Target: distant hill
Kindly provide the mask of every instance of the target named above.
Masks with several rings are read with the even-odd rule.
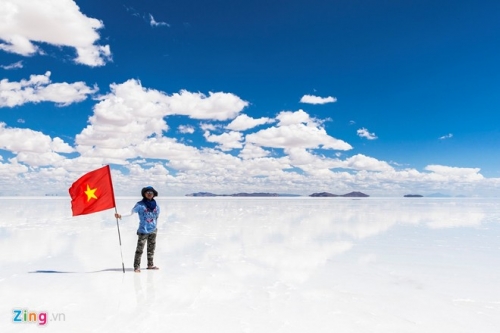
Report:
[[[202,197],[213,197],[218,195],[208,192],[198,192],[196,193],[186,194],[185,196]]]
[[[408,194],[404,195],[404,197],[423,197],[423,195],[417,194]]]
[[[426,196],[429,197],[434,197],[436,198],[441,197],[445,198],[443,197],[450,197],[452,196],[440,193],[433,193]]]
[[[259,192],[255,193],[240,193],[230,194],[226,195],[226,194],[221,195],[208,192],[195,192],[197,193],[186,194],[186,196],[201,197],[212,197],[221,196],[242,197],[276,197],[280,196],[279,194],[275,193],[263,193]]]
[[[235,193],[237,194],[232,194],[228,196],[239,197],[276,197],[280,196],[276,193]]]
[[[309,196],[311,197],[339,197],[339,195],[330,193],[328,192],[322,192],[318,193],[314,193]]]
[[[319,193],[314,193],[309,196],[312,197],[368,197],[370,196],[361,192],[351,192],[346,194],[340,195],[334,194],[327,192],[321,192]]]

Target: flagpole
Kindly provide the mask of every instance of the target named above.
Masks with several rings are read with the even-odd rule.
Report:
[[[120,251],[122,262],[122,268],[124,274],[125,272],[124,263],[122,249],[121,236],[119,226],[119,220],[116,216],[118,214],[116,206],[116,202],[115,198],[113,185],[112,182],[111,171],[109,165],[106,166],[109,176],[109,180],[111,191],[111,192],[113,199],[113,204],[115,211],[115,215],[116,220],[117,228],[119,239]]]
[[[118,220],[120,219],[116,218],[117,227],[119,239],[120,251],[121,254],[122,264],[123,273],[125,273],[124,263],[122,251],[121,235],[120,232]],[[116,206],[115,207],[115,214],[118,214]]]

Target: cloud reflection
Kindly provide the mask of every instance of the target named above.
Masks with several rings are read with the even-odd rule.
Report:
[[[5,304],[10,307],[19,305],[43,308],[50,303],[49,311],[63,311],[75,320],[70,325],[101,322],[101,330],[139,329],[146,321],[154,328],[195,333],[206,327],[222,331],[280,331],[291,325],[302,325],[330,317],[332,326],[337,320],[332,315],[347,312],[356,318],[364,313],[352,293],[363,289],[367,298],[382,286],[381,296],[392,293],[392,301],[385,304],[398,304],[399,289],[394,291],[390,282],[395,280],[405,294],[417,293],[431,299],[432,295],[424,288],[439,275],[437,271],[424,270],[429,279],[402,273],[398,275],[383,275],[378,260],[383,257],[387,266],[386,245],[399,246],[398,255],[404,260],[420,255],[425,247],[420,241],[436,229],[467,228],[474,230],[499,221],[499,205],[494,200],[452,199],[386,199],[372,198],[357,200],[341,198],[158,198],[161,208],[156,259],[159,272],[130,273],[136,243],[137,215],[120,220],[123,256],[128,273],[121,275],[119,249],[114,210],[71,218],[70,199],[52,198],[5,199],[0,227],[0,292],[8,299],[29,295],[34,304]],[[126,214],[138,198],[117,198],[118,212]],[[404,230],[404,236],[415,242],[405,248],[405,240],[391,234],[395,230]],[[447,245],[441,254],[446,259],[457,249]],[[76,274],[24,274],[35,272],[72,272]],[[377,308],[380,314],[390,318],[395,317]],[[371,298],[374,305],[385,299]],[[55,289],[68,291],[54,296]],[[108,321],[108,315],[116,312],[120,313]],[[228,319],[220,314],[238,314]],[[101,274],[77,274],[96,271]]]

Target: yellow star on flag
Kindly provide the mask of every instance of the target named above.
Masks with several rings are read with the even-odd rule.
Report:
[[[91,189],[87,183],[87,190],[84,192],[87,196],[87,202],[89,202],[91,198],[97,199],[97,195],[96,197],[95,192],[97,189],[98,188]]]

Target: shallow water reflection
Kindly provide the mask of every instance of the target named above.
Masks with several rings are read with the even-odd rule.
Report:
[[[382,331],[427,331],[458,332],[470,329],[485,332],[500,325],[500,293],[497,286],[500,278],[500,203],[492,199],[371,198],[358,200],[339,198],[158,198],[162,209],[157,242],[156,263],[161,270],[137,274],[130,271],[136,243],[137,215],[120,220],[123,255],[127,272],[123,275],[114,210],[71,218],[69,199],[53,198],[5,199],[0,229],[0,294],[5,301],[0,307],[2,313],[16,306],[66,313],[71,320],[59,326],[61,331],[89,328],[91,323],[99,323],[93,329],[100,331],[135,331],[146,329],[180,332],[218,331],[291,332],[369,331],[377,326]],[[118,211],[125,214],[138,199],[134,198],[117,198]],[[70,272],[75,274],[47,274],[54,272]]]

